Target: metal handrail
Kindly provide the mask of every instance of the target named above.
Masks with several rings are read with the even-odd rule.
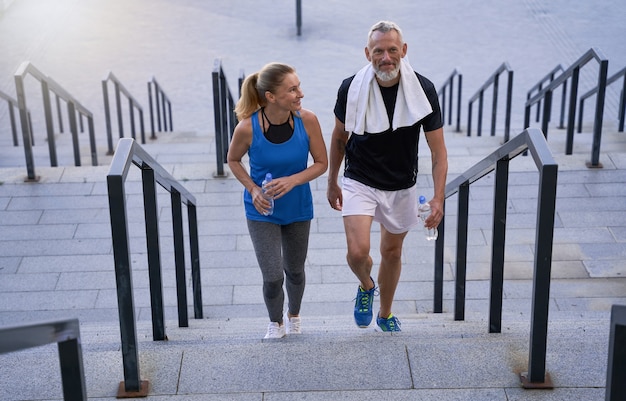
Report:
[[[169,131],[169,132],[173,131],[172,112],[172,107],[170,99],[157,81],[153,76],[152,80],[147,83],[150,115],[151,135],[151,139],[156,139],[154,119],[154,108],[156,111],[156,116],[158,132]],[[154,88],[154,94],[153,91],[153,86]]]
[[[626,90],[626,66],[612,76],[607,78],[606,85],[607,87],[621,78],[623,78],[623,86],[621,91],[618,112],[618,117],[619,121],[618,128],[619,133],[624,131],[626,108],[625,96]],[[582,124],[584,108],[584,100],[598,92],[598,86],[581,95],[579,102],[579,109],[578,132],[582,133]]]
[[[443,83],[438,92],[441,101],[442,119],[445,125],[446,115],[448,118],[448,125],[452,125],[454,90],[454,79],[457,78],[457,92],[456,101],[457,105],[456,112],[456,127],[455,132],[461,132],[460,126],[461,114],[461,106],[462,84],[463,76],[459,69],[455,68],[448,78]],[[449,98],[447,98],[447,91],[449,94]]]
[[[57,343],[60,363],[61,376],[64,400],[87,400],[80,334],[79,323],[77,319],[62,320],[33,323],[22,325],[4,327],[0,328],[0,354],[12,352],[45,345],[52,343]]]
[[[552,82],[555,78],[558,73],[562,73],[564,69],[560,63],[547,74],[536,84],[527,92],[527,100],[531,98],[534,92],[538,92],[542,90],[544,84]],[[564,128],[564,124],[565,108],[567,91],[567,87],[564,83],[563,87],[561,99],[561,105],[560,120],[559,128]],[[536,114],[535,121],[538,122],[540,121],[541,109],[541,99],[537,104]]]
[[[505,61],[490,77],[470,99],[468,103],[468,129],[467,136],[471,136],[472,109],[472,105],[474,101],[478,100],[478,113],[477,136],[481,136],[482,126],[483,104],[484,93],[489,87],[493,85],[492,107],[491,120],[491,136],[495,136],[495,132],[498,104],[499,78],[500,74],[507,72],[507,83],[505,119],[504,132],[504,142],[509,140],[511,117],[512,91],[513,89],[513,78],[514,72]]]
[[[131,137],[136,140],[135,113],[135,108],[139,114],[139,118],[141,137],[141,143],[145,145],[145,134],[143,114],[143,109],[139,102],[135,99],[116,76],[110,71],[106,78],[102,80],[102,87],[104,103],[105,118],[107,134],[107,144],[108,146],[107,155],[113,155],[113,149],[112,129],[108,90],[108,81],[113,82],[115,90],[116,110],[119,138],[124,138],[124,126],[122,114],[121,93],[128,99],[128,110],[130,121]]]
[[[545,388],[550,385],[545,369],[547,332],[551,267],[558,167],[551,154],[545,138],[539,129],[528,128],[446,185],[445,195],[446,199],[458,192],[457,243],[455,285],[455,320],[464,320],[466,267],[468,234],[469,186],[495,169],[495,178],[491,274],[491,288],[489,333],[501,333],[503,281],[509,165],[509,161],[528,150],[531,154],[539,173],[539,185],[534,258],[534,267],[530,342],[528,375],[522,374],[522,384],[526,387],[540,386]],[[434,313],[442,313],[444,237],[445,219],[439,224],[439,235],[435,245]]]
[[[157,196],[156,189],[157,183],[170,193],[171,197],[179,327],[188,327],[188,319],[185,268],[185,252],[182,207],[183,203],[187,205],[189,246],[191,262],[194,314],[195,319],[202,318],[202,304],[197,215],[195,198],[133,139],[123,137],[118,143],[107,177],[107,183],[113,246],[125,381],[119,386],[127,393],[142,393],[147,386],[140,380],[137,350],[137,339],[132,290],[131,265],[125,191],[124,185],[129,168],[133,164],[141,169],[142,177],[151,304],[153,335],[153,340],[166,340],[164,318],[159,239]]]
[[[599,161],[604,103],[605,99],[608,67],[608,59],[596,48],[591,48],[565,71],[554,79],[551,83],[526,101],[525,108],[525,128],[530,126],[530,112],[532,105],[544,100],[541,129],[547,139],[549,121],[551,116],[552,100],[552,92],[561,85],[565,85],[567,80],[571,78],[571,87],[569,101],[568,121],[566,127],[567,131],[565,155],[571,155],[573,151],[573,141],[576,117],[576,110],[580,71],[582,67],[592,60],[596,60],[599,64],[598,81],[596,86],[598,89],[594,122],[591,161],[587,162],[587,167],[594,168],[603,168]]]
[[[220,59],[216,59],[214,63],[214,68],[212,74],[214,113],[217,166],[217,170],[213,177],[221,178],[226,177],[224,169],[224,165],[227,159],[227,152],[237,121],[234,111],[235,103],[233,96],[226,79]]]
[[[14,75],[18,105],[19,109],[27,171],[27,180],[32,181],[39,180],[35,174],[33,149],[33,137],[32,128],[29,122],[30,118],[26,102],[26,94],[24,80],[27,75],[31,75],[41,83],[48,142],[51,167],[58,167],[54,134],[53,121],[50,98],[50,92],[54,93],[58,98],[65,101],[68,108],[68,117],[72,138],[75,166],[81,165],[76,114],[87,119],[88,125],[92,165],[97,167],[97,153],[94,129],[93,114],[50,77],[45,75],[29,62],[23,62]]]

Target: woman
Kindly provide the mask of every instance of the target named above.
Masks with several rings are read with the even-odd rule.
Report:
[[[288,334],[300,334],[300,307],[305,285],[304,265],[307,253],[310,224],[313,217],[313,204],[309,182],[325,172],[328,164],[326,149],[317,116],[312,112],[301,107],[303,95],[294,67],[279,63],[270,63],[244,80],[240,97],[235,110],[239,122],[234,131],[228,153],[228,164],[233,174],[244,186],[244,201],[247,224],[263,279],[263,293],[270,321],[265,338],[281,338]],[[274,198],[274,209],[270,215],[266,215],[270,209],[270,202],[263,196],[261,184],[267,173],[272,173],[273,179],[267,188],[266,196]],[[288,301],[288,312],[283,316],[284,293],[283,286],[285,278]],[[242,159],[247,152],[249,158],[250,174],[244,166]],[[314,162],[308,166],[309,152]]]

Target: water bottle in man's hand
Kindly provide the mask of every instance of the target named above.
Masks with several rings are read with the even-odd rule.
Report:
[[[426,219],[431,215],[431,209],[429,204],[424,196],[420,196],[419,199],[418,211],[418,215],[423,223],[425,223]],[[426,239],[430,241],[431,240],[436,240],[438,236],[438,232],[437,228],[427,228],[425,225],[424,227],[426,234]]]

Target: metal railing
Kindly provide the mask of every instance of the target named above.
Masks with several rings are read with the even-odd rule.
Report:
[[[499,76],[505,72],[507,73],[507,83],[504,131],[504,142],[509,141],[511,118],[512,90],[513,90],[513,78],[514,72],[505,61],[469,100],[468,105],[468,121],[467,136],[471,136],[472,118],[472,105],[478,99],[477,126],[477,136],[481,136],[482,128],[483,104],[485,91],[493,85],[491,124],[491,136],[495,136],[496,122],[498,107]]]
[[[557,74],[561,73],[565,70],[560,63],[552,70],[547,74],[534,86],[527,92],[527,100],[531,98],[533,94],[542,90],[544,85],[553,82]],[[564,128],[564,122],[565,110],[567,91],[567,86],[565,83],[563,87],[561,99],[561,107],[559,123],[559,128]],[[542,101],[538,100],[536,107],[536,112],[535,121],[538,122],[540,121],[541,111],[541,105]]]
[[[610,335],[609,342],[605,401],[618,401],[623,400],[624,394],[626,394],[626,306],[622,305],[613,305],[611,311]]]
[[[152,80],[147,83],[148,91],[150,115],[151,133],[151,139],[156,139],[154,117],[154,111],[156,111],[156,119],[158,132],[169,131],[173,131],[172,112],[171,102],[165,92],[157,81],[154,76]]]
[[[67,114],[71,132],[75,165],[80,167],[81,163],[78,135],[77,115],[81,117],[81,128],[82,126],[82,116],[88,120],[88,126],[92,165],[97,167],[97,153],[94,129],[93,114],[50,77],[46,76],[29,62],[23,62],[14,75],[20,119],[27,171],[27,180],[32,181],[38,180],[35,173],[32,138],[34,137],[30,123],[30,114],[27,106],[25,84],[24,80],[29,74],[41,83],[44,110],[50,159],[50,163],[52,167],[58,166],[54,133],[54,125],[50,97],[51,92],[57,96],[58,119],[60,124],[60,98],[67,104]]]
[[[235,112],[234,114],[235,102],[233,96],[226,79],[220,59],[216,59],[214,63],[214,68],[212,74],[214,113],[217,166],[217,170],[214,177],[225,177],[224,166],[226,162],[228,147],[235,127],[237,123]]]
[[[19,145],[17,122],[15,115],[15,108],[19,109],[18,101],[7,94],[1,91],[0,92],[0,99],[5,100],[7,103],[11,132],[12,134],[13,144],[16,148]],[[31,135],[31,143],[34,143],[34,138],[32,138],[32,123],[30,113],[30,111],[27,111],[28,117],[29,127]]]
[[[623,82],[618,109],[618,132],[624,132],[624,123],[626,111],[626,104],[625,99],[626,95],[626,66],[612,76],[607,78],[606,85],[607,87],[622,78]],[[582,133],[582,125],[584,109],[584,100],[599,92],[598,91],[598,86],[581,95],[579,102],[578,127],[578,132]]]
[[[170,193],[171,200],[179,327],[188,327],[187,299],[185,269],[185,252],[182,207],[182,203],[187,204],[189,245],[191,263],[194,315],[196,319],[202,318],[202,303],[196,199],[142,148],[135,140],[128,138],[121,138],[118,143],[107,177],[108,194],[113,246],[125,381],[120,386],[120,390],[133,394],[147,392],[147,383],[140,380],[137,350],[137,338],[131,275],[131,260],[130,256],[126,201],[124,186],[129,167],[133,164],[141,169],[142,178],[151,305],[153,334],[153,341],[166,340],[165,330],[161,272],[156,182]]]
[[[603,114],[605,98],[608,66],[608,60],[598,49],[592,48],[571,65],[568,69],[561,74],[540,91],[525,102],[525,128],[530,126],[530,115],[532,106],[543,100],[543,105],[541,129],[547,138],[552,106],[552,92],[561,85],[565,85],[567,80],[571,78],[571,87],[569,99],[568,116],[566,127],[567,131],[565,155],[571,155],[573,151],[573,142],[575,125],[580,69],[593,59],[599,63],[598,73],[596,105],[593,132],[593,139],[591,155],[591,161],[587,163],[587,167],[599,168],[603,167],[599,161]]]
[[[123,94],[128,101],[128,112],[130,121],[131,137],[136,140],[135,108],[137,110],[139,119],[139,127],[141,135],[141,143],[145,145],[145,134],[143,114],[143,109],[139,103],[130,93],[113,73],[110,71],[106,78],[102,80],[102,88],[104,103],[105,120],[107,133],[107,143],[108,147],[107,154],[112,156],[113,152],[113,147],[112,130],[111,115],[108,86],[109,81],[113,82],[115,91],[115,101],[119,138],[124,138],[124,126],[122,104],[121,95]]]
[[[61,376],[64,400],[69,401],[83,401],[87,400],[79,325],[78,319],[63,320],[34,323],[17,326],[4,327],[0,328],[0,354],[23,350],[53,343],[57,343],[60,363]],[[34,383],[37,377],[32,377]],[[32,373],[36,375],[36,369]]]
[[[463,75],[456,67],[451,74],[442,85],[438,92],[441,102],[442,119],[444,124],[446,124],[446,116],[448,121],[447,124],[452,125],[453,114],[454,108],[453,109],[454,95],[454,79],[457,78],[456,109],[456,115],[455,119],[456,125],[455,132],[460,132],[461,108],[462,85]]]
[[[552,252],[558,167],[551,154],[544,136],[540,130],[529,128],[503,145],[491,154],[446,185],[446,199],[458,192],[457,241],[454,316],[454,320],[464,320],[465,312],[465,291],[468,235],[469,189],[471,184],[495,169],[495,180],[492,243],[489,333],[501,333],[504,263],[509,167],[510,160],[529,149],[539,173],[539,184],[534,255],[534,266],[529,359],[528,372],[521,375],[523,387],[551,387],[550,379],[545,370],[547,332]],[[444,219],[439,226],[439,234],[435,248],[434,313],[441,313],[443,293]]]

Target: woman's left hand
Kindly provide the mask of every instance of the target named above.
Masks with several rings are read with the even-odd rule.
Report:
[[[285,177],[275,178],[267,185],[267,189],[266,193],[276,199],[280,198],[293,189],[296,184],[294,178],[290,177]]]

